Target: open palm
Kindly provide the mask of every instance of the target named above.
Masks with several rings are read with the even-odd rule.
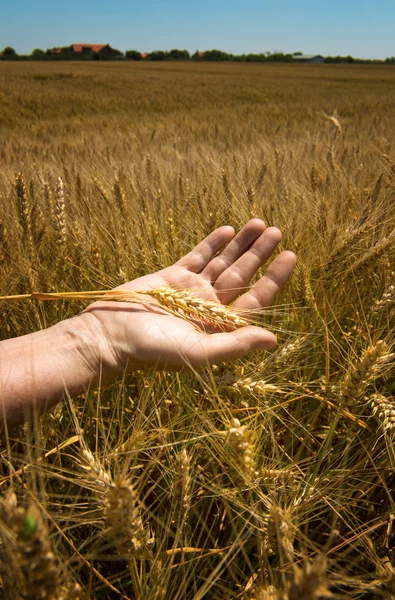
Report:
[[[261,220],[253,219],[235,236],[234,229],[226,225],[214,231],[189,253],[172,266],[124,284],[116,289],[137,290],[156,289],[163,286],[193,291],[196,295],[208,300],[224,304],[232,302],[234,307],[246,311],[270,306],[278,292],[288,280],[296,263],[296,256],[290,251],[283,252],[273,260],[263,277],[246,293],[242,293],[258,270],[272,255],[281,238],[281,232],[274,227],[266,228]],[[159,369],[179,369],[186,365],[193,367],[237,358],[255,349],[270,349],[276,344],[274,334],[260,327],[248,326],[233,331],[207,333],[197,330],[192,323],[159,310],[154,305],[102,302],[96,302],[86,309],[98,319],[107,341],[113,368],[118,371],[148,366]]]

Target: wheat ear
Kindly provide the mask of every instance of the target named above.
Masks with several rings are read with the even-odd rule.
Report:
[[[366,269],[372,266],[386,251],[389,248],[394,244],[395,238],[395,230],[385,237],[363,255],[345,272],[344,277],[354,274],[359,275],[362,269]]]
[[[88,448],[82,448],[78,465],[88,474],[88,486],[92,488],[102,515],[103,537],[107,538],[115,547],[118,553],[126,558],[131,558],[145,552],[153,542],[144,526],[138,499],[137,492],[127,479],[121,478],[113,480],[110,473],[106,471]]]
[[[379,312],[385,308],[390,306],[395,303],[395,285],[391,284],[384,292],[380,300],[377,300],[373,308],[373,312]]]
[[[223,375],[225,376],[215,378],[215,382],[219,385],[233,388],[240,391],[245,391],[250,393],[265,394],[277,392],[278,393],[284,393],[280,388],[263,380],[254,380],[250,377],[242,378],[235,377],[231,375]]]
[[[254,447],[250,439],[250,433],[246,425],[242,425],[238,419],[232,419],[229,427],[226,433],[227,443],[237,463],[235,470],[236,478],[238,482],[242,483],[247,480],[247,482],[257,475],[254,463]]]
[[[342,128],[340,123],[337,117],[336,112],[331,116],[326,114],[327,113],[322,112],[321,115],[328,120],[333,124],[339,136],[342,136],[343,134]]]
[[[349,406],[357,404],[364,395],[367,387],[378,375],[380,367],[392,357],[388,352],[387,344],[383,340],[379,340],[376,344],[371,345],[363,354],[360,360],[349,369],[340,385],[340,395],[344,402]]]
[[[198,298],[186,290],[176,290],[167,287],[163,287],[156,290],[148,290],[141,293],[150,295],[158,301],[162,307],[165,307],[178,316],[183,315],[190,317],[194,319],[206,320],[221,327],[225,326],[235,328],[245,326],[251,324],[247,320],[243,318],[237,313],[225,306],[214,302],[205,300]]]
[[[357,228],[347,230],[345,237],[340,244],[332,253],[327,263],[324,268],[324,280],[332,277],[335,270],[341,267],[345,260],[347,260],[351,252],[358,242],[361,241],[362,236],[371,225],[367,220],[364,224]]]
[[[10,491],[0,504],[0,516],[2,524],[0,531],[1,546],[0,551],[0,569],[3,582],[5,598],[23,598],[27,600],[45,599],[50,600],[58,600],[64,597],[61,588],[62,579],[56,559],[48,539],[48,529],[37,506],[31,506],[27,508],[18,506],[15,493]]]
[[[191,469],[190,468],[191,458],[188,454],[186,449],[184,448],[176,455],[175,468],[175,474],[172,487],[172,494],[176,508],[180,514],[180,516],[184,521],[186,518],[190,508],[192,487]]]
[[[23,237],[23,241],[26,245],[27,249],[30,254],[33,250],[34,245],[33,243],[31,221],[31,208],[30,203],[22,173],[18,172],[15,176],[16,204],[18,218],[22,231]]]
[[[324,557],[318,557],[312,565],[306,565],[302,568],[295,566],[294,569],[293,581],[288,584],[285,596],[287,600],[318,600],[333,597],[324,580],[326,569],[326,562]]]
[[[153,545],[154,539],[150,537],[149,530],[144,527],[143,519],[141,515],[141,509],[138,502],[137,492],[127,479],[121,478],[111,484],[105,495],[104,502],[104,512],[106,525],[105,536],[113,542],[119,554],[127,558],[131,558],[146,553],[149,548]]]
[[[292,563],[294,559],[294,550],[295,528],[290,510],[273,504],[270,508],[267,523],[268,527],[267,532],[267,539],[269,548],[276,554],[280,554],[283,561],[288,563]]]
[[[246,599],[251,600],[286,600],[284,597],[282,592],[271,585],[265,585],[263,586],[259,585],[255,585],[246,597]]]
[[[55,189],[54,217],[53,221],[57,236],[56,239],[56,243],[60,249],[65,246],[67,233],[66,229],[65,206],[64,189],[64,185],[61,177],[58,177]]]
[[[370,399],[370,404],[372,408],[372,411],[376,418],[380,423],[385,431],[391,433],[395,433],[395,404],[392,399],[381,394],[375,393]]]

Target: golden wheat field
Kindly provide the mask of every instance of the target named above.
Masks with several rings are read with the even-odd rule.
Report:
[[[259,217],[283,231],[281,248],[296,251],[299,260],[291,281],[272,307],[257,318],[278,335],[277,349],[194,372],[135,372],[60,405],[42,417],[1,439],[0,559],[1,597],[12,599],[93,599],[180,600],[185,599],[302,600],[395,598],[395,400],[394,341],[395,307],[395,68],[385,66],[204,64],[176,63],[0,63],[0,294],[103,290],[171,264],[217,226],[229,224],[238,229],[250,218]],[[81,311],[87,302],[0,302],[1,339],[36,331]]]

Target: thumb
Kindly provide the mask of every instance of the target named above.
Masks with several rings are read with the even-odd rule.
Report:
[[[252,326],[247,326],[228,333],[218,333],[204,336],[200,339],[199,343],[190,348],[186,357],[191,366],[198,367],[217,362],[229,361],[241,357],[254,350],[267,350],[276,346],[276,336],[272,333],[264,329]]]

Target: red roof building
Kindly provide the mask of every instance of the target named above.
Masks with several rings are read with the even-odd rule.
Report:
[[[88,55],[92,53],[107,56],[115,56],[119,53],[108,44],[72,44],[71,49],[72,53],[78,55]]]

